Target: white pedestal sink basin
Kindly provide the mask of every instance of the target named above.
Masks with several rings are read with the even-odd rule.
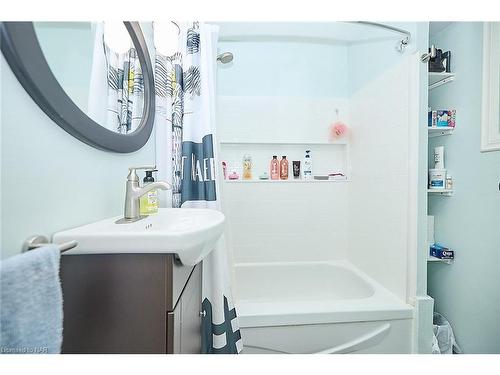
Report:
[[[77,247],[63,254],[93,254],[116,253],[174,253],[178,255],[182,263],[186,265],[195,265],[210,253],[214,248],[217,241],[222,234],[225,218],[221,212],[209,209],[181,208],[160,208],[158,213],[132,223],[116,224],[120,216],[107,219],[54,234],[53,243],[62,243],[73,240],[78,242]]]

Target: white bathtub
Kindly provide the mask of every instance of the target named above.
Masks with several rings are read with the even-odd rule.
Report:
[[[411,336],[412,308],[348,262],[336,261],[329,262],[272,263],[242,264],[235,265],[234,297],[244,344],[244,353],[411,353]]]

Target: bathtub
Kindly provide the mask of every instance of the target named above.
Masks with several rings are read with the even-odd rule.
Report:
[[[411,353],[412,307],[401,300],[347,261],[327,262],[268,263],[236,264],[234,270],[234,298],[244,345],[243,353],[329,353]]]

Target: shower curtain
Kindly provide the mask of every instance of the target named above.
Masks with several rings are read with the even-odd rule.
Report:
[[[119,53],[114,51],[112,46],[107,45],[104,40],[104,22],[93,23],[94,35],[95,33],[88,107],[88,115],[95,121],[112,131],[125,134],[135,131],[140,124],[143,112],[144,100],[144,85],[142,71],[136,50],[132,47],[128,51]]]
[[[158,179],[172,182],[172,190],[159,197],[166,198],[167,206],[176,207],[188,207],[220,209],[218,178],[218,163],[215,146],[215,84],[216,50],[218,27],[198,22],[178,24],[178,47],[176,52],[167,56],[161,54],[157,47],[155,65],[155,81],[156,107],[155,120]],[[216,247],[203,261],[202,316],[202,352],[218,354],[238,353],[243,348],[235,309],[232,303],[224,238],[221,238]],[[160,39],[162,35],[155,35],[155,42]]]

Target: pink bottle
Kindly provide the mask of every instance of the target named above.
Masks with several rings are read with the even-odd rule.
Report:
[[[279,180],[280,176],[279,169],[279,162],[276,155],[275,155],[271,161],[270,164],[270,172],[271,180]]]

